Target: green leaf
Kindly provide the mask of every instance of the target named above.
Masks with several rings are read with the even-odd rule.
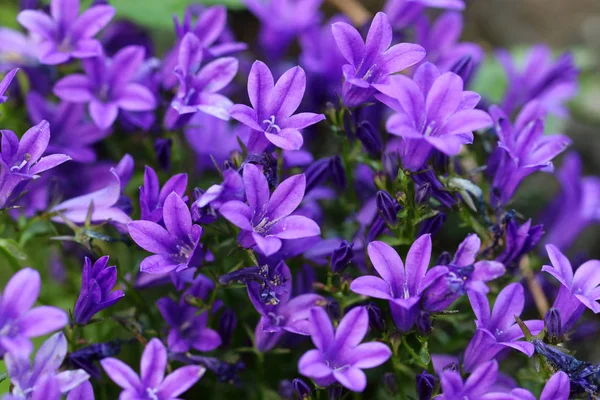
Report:
[[[14,266],[19,267],[27,260],[27,256],[16,241],[12,239],[6,239],[2,238],[4,239],[0,239],[0,249]]]
[[[419,353],[419,358],[421,362],[425,365],[429,365],[430,361],[431,363],[431,358],[428,347],[428,343],[426,341],[421,348],[420,352]]]

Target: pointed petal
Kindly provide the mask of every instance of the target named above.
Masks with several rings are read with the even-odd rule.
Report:
[[[389,48],[383,55],[383,60],[385,71],[389,74],[396,73],[405,70],[405,69],[418,63],[424,58],[426,53],[424,48],[419,45],[410,43],[400,43]]]
[[[366,343],[360,344],[352,350],[352,359],[354,360],[352,363],[354,367],[362,369],[374,368],[386,362],[391,357],[392,353],[389,347],[383,343],[375,342]]]
[[[393,298],[390,294],[390,286],[382,279],[378,277],[374,276],[363,276],[357,278],[352,281],[350,288],[353,292],[363,295],[383,299],[390,300]]]
[[[255,61],[251,69],[248,79],[248,92],[251,104],[256,111],[259,117],[270,117],[266,115],[274,87],[274,81],[273,76],[267,65],[260,61]]]
[[[281,239],[273,236],[269,236],[265,237],[256,232],[252,232],[252,236],[258,248],[265,256],[269,256],[276,253],[281,248],[282,244]]]
[[[155,96],[149,89],[142,85],[137,83],[129,83],[120,94],[118,101],[118,106],[124,110],[133,111],[146,111],[153,110],[157,106]]]
[[[251,208],[247,205],[241,202],[236,200],[232,200],[222,205],[219,209],[219,211],[223,217],[241,229],[247,231],[252,231],[253,229],[251,222],[252,216],[252,212]]]
[[[66,400],[94,400],[94,394],[92,386],[89,381],[85,381],[77,387],[69,392],[67,396]]]
[[[17,17],[17,22],[31,32],[40,36],[49,41],[53,41],[57,28],[55,21],[45,13],[41,11],[25,10],[19,13]]]
[[[445,135],[454,135],[456,134],[470,132],[486,128],[492,126],[492,121],[489,115],[485,112],[481,110],[464,110],[456,113],[449,118],[443,129]]]
[[[573,292],[577,293],[581,292],[586,295],[600,284],[600,260],[589,260],[578,267],[574,275],[573,282]]]
[[[137,374],[126,364],[115,358],[105,358],[99,362],[110,379],[123,389],[129,389],[136,392],[142,385],[142,384]]]
[[[98,128],[103,129],[108,129],[115,121],[117,117],[119,109],[117,103],[103,103],[95,99],[90,102],[89,109],[90,115],[92,119]]]
[[[90,378],[90,375],[82,369],[75,370],[69,370],[58,373],[55,377],[57,379],[60,389],[61,393],[66,393],[79,386]]]
[[[271,114],[276,116],[276,122],[278,118],[291,116],[299,106],[303,98],[306,86],[306,75],[304,71],[301,67],[297,66],[286,71],[279,79],[275,85],[271,98],[271,103],[269,107]]]
[[[263,131],[263,128],[258,124],[257,119],[258,118],[255,110],[245,105],[241,104],[235,104],[230,110],[230,116],[234,119],[251,128],[257,131]]]
[[[140,220],[131,222],[128,226],[128,230],[130,235],[137,245],[152,253],[163,254],[171,254],[178,253],[176,241],[170,233],[161,226],[153,222]]]
[[[461,78],[458,75],[448,72],[441,75],[433,84],[427,96],[426,105],[427,116],[429,121],[438,121],[438,123],[442,123],[456,111],[461,102],[462,98],[463,83]]]
[[[159,339],[153,338],[146,346],[142,355],[141,362],[141,379],[144,386],[157,389],[163,380],[167,361],[167,353],[165,347]]]
[[[316,307],[310,310],[310,332],[312,341],[317,348],[322,351],[326,351],[333,342],[334,340],[334,329],[330,319],[326,311],[319,307]]]
[[[359,66],[365,51],[365,45],[359,32],[352,26],[344,22],[336,22],[331,27],[333,36],[338,48],[345,59],[354,67]]]
[[[157,254],[152,256],[147,257],[141,262],[140,267],[140,271],[151,274],[164,274],[172,271],[178,267],[178,263],[174,260],[168,255],[161,254]]]
[[[166,377],[160,386],[158,392],[161,398],[169,399],[173,399],[185,392],[195,384],[204,374],[206,370],[204,367],[198,366],[184,366],[174,371]]]
[[[31,309],[19,318],[18,323],[22,334],[26,337],[38,337],[53,332],[62,328],[68,323],[68,316],[66,312],[55,307],[47,306],[42,306]]]
[[[98,6],[91,7],[79,16],[73,26],[72,31],[73,36],[79,38],[92,38],[106,26],[113,18],[116,12],[115,8],[109,5],[96,5]]]
[[[38,376],[46,374],[55,374],[61,365],[67,353],[67,342],[64,333],[60,332],[53,335],[44,342],[39,349],[34,359],[32,374]]]
[[[346,314],[340,322],[336,330],[335,337],[336,344],[342,348],[350,347],[351,348],[357,346],[362,341],[366,334],[368,329],[369,323],[368,313],[365,307],[355,307]]]
[[[40,291],[41,281],[39,272],[31,268],[24,268],[15,274],[8,282],[2,293],[2,308],[16,315],[22,314],[29,310],[36,301]]]
[[[262,172],[254,164],[248,163],[244,166],[243,173],[243,180],[248,204],[255,214],[261,214],[265,211],[269,201],[270,192],[267,180]]]
[[[323,114],[319,114],[306,112],[304,113],[299,113],[292,116],[286,121],[286,127],[292,129],[299,130],[315,124],[323,120],[325,120],[325,116]]]
[[[319,351],[314,349],[305,353],[300,359],[298,363],[298,371],[303,375],[312,378],[324,378],[332,374],[332,369],[326,365],[325,361]]]
[[[515,323],[514,316],[520,316],[523,310],[525,301],[524,296],[524,290],[522,285],[518,283],[514,283],[506,286],[499,294],[493,308],[491,317],[489,330],[493,332],[497,329],[503,330]]]
[[[552,275],[564,286],[570,289],[573,281],[573,270],[569,261],[556,246],[550,244],[546,246],[546,250],[553,266],[543,266],[542,271]]]
[[[335,378],[341,385],[350,390],[354,392],[362,392],[366,387],[367,379],[365,373],[361,369],[354,367],[351,367],[339,370],[334,370],[333,374]]]
[[[303,143],[303,136],[298,130],[289,128],[285,128],[276,134],[270,133],[265,133],[266,138],[272,143],[276,146],[284,150],[298,150],[302,147]]]
[[[498,372],[498,365],[496,361],[491,361],[481,365],[475,369],[466,381],[464,387],[464,392],[469,393],[474,397],[486,393],[496,380]]]
[[[215,93],[224,88],[231,82],[237,73],[239,65],[238,60],[232,57],[226,57],[224,58],[220,58],[209,63],[202,68],[196,78],[197,85],[203,88],[203,91]]]
[[[431,236],[427,234],[418,238],[412,245],[407,255],[406,262],[406,281],[410,294],[415,295],[419,293],[420,287],[429,265],[431,254]]]
[[[564,371],[559,371],[552,376],[548,381],[545,386],[540,396],[540,400],[568,400],[570,393],[570,380],[568,375]]]
[[[405,274],[404,265],[400,257],[395,250],[385,243],[378,241],[370,242],[367,248],[369,257],[374,267],[382,278],[390,287],[392,297],[402,297],[404,292]]]
[[[273,235],[281,239],[296,239],[320,235],[321,231],[316,222],[311,219],[304,216],[297,215],[293,215],[284,218],[278,222],[269,229],[269,234]]]
[[[94,97],[92,90],[92,85],[88,77],[82,74],[71,74],[59,80],[54,86],[53,91],[56,96],[63,100],[78,103],[85,103],[91,101]]]
[[[163,208],[163,217],[166,228],[171,235],[183,241],[189,241],[190,236],[192,229],[192,221],[190,212],[186,204],[176,193],[172,192],[166,199]]]
[[[267,215],[270,220],[276,220],[289,215],[298,207],[303,199],[306,185],[306,179],[304,174],[299,174],[290,177],[279,184],[272,194],[267,207]]]
[[[372,22],[367,35],[365,46],[365,60],[368,60],[367,64],[369,65],[374,61],[376,56],[382,53],[389,48],[392,40],[392,28],[386,14],[382,12],[378,12],[375,16]]]

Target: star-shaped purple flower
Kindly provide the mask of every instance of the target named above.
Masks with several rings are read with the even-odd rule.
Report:
[[[141,215],[141,219],[158,223],[162,223],[163,215],[163,209],[164,203],[168,195],[175,193],[182,198],[184,198],[188,180],[187,174],[183,173],[174,175],[169,178],[161,188],[157,174],[151,167],[146,166],[144,173],[144,181],[142,186],[140,186],[140,194],[139,198]]]
[[[313,308],[310,312],[310,330],[311,338],[316,348],[305,353],[299,360],[298,369],[301,374],[311,378],[320,386],[328,386],[338,382],[349,390],[356,392],[361,392],[365,389],[367,382],[366,374],[361,370],[376,367],[386,362],[392,354],[391,350],[383,343],[375,342],[361,343],[367,333],[369,325],[369,319],[366,307],[355,307],[346,314],[335,330],[325,310],[321,308]]]
[[[253,65],[248,78],[248,94],[252,108],[242,104],[235,104],[230,111],[230,116],[253,130],[247,146],[250,153],[260,153],[271,148],[271,145],[287,150],[299,150],[304,142],[300,130],[325,119],[325,115],[312,113],[301,113],[293,115],[302,101],[306,86],[306,78],[304,70],[298,66],[287,70],[275,84],[273,76],[267,65],[260,61],[256,61]]]
[[[254,164],[245,164],[243,171],[243,178],[246,196],[247,204],[237,200],[229,201],[221,206],[219,210],[224,217],[242,230],[238,240],[243,247],[251,247],[255,245],[266,256],[272,255],[282,247],[282,239],[297,239],[319,235],[321,231],[318,225],[312,220],[306,217],[298,215],[290,215],[300,204],[304,196],[306,181],[304,174],[295,175],[281,182],[271,196],[267,180],[261,171]]]
[[[38,52],[40,62],[47,64],[61,64],[72,58],[86,58],[101,55],[103,50],[100,42],[92,38],[108,24],[115,14],[115,8],[109,5],[98,5],[91,7],[79,16],[80,0],[51,0],[50,7],[50,15],[38,10],[23,10],[17,17],[17,21],[33,34],[39,37]]]

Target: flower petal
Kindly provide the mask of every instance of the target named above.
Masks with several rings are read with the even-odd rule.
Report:
[[[460,104],[462,99],[463,83],[461,78],[457,75],[451,72],[446,72],[436,79],[427,95],[426,106],[427,117],[429,121],[436,121],[442,123],[455,112]]]
[[[72,35],[77,38],[92,38],[109,23],[114,16],[116,12],[115,8],[109,5],[96,5],[98,6],[91,7],[79,16],[73,25],[72,30]]]
[[[237,73],[239,65],[238,60],[232,57],[223,57],[215,60],[207,64],[201,69],[196,78],[196,85],[203,88],[203,91],[215,93],[226,87],[233,79]]]
[[[190,212],[186,204],[177,193],[172,192],[172,193],[168,195],[164,203],[163,210],[163,219],[166,227],[170,235],[175,237],[182,241],[189,241],[192,229],[192,221]]]
[[[276,220],[289,215],[299,206],[304,196],[306,184],[306,179],[304,174],[298,174],[288,178],[279,184],[272,194],[267,207],[267,217],[271,220]]]
[[[274,81],[273,76],[267,65],[260,61],[255,61],[249,74],[248,81],[248,92],[251,104],[259,117],[264,117],[268,118],[267,112],[274,87]]]
[[[36,301],[40,291],[41,281],[39,272],[31,268],[24,268],[16,273],[8,282],[2,294],[2,308],[13,315],[17,316],[26,312],[31,308]]]
[[[232,106],[230,110],[230,116],[234,119],[251,128],[257,131],[263,131],[263,128],[258,124],[257,119],[257,114],[255,110],[245,105],[241,104],[237,104]]]
[[[269,201],[270,193],[268,183],[266,178],[262,172],[258,167],[250,163],[246,163],[243,170],[243,180],[248,204],[255,214],[260,214],[256,216],[258,217],[263,214]]]
[[[552,376],[547,382],[540,396],[540,400],[568,400],[570,393],[570,380],[568,375],[564,371],[559,371]]]
[[[147,111],[155,109],[157,105],[154,95],[149,89],[142,85],[137,83],[128,83],[118,97],[118,107],[130,111]]]
[[[421,282],[425,276],[430,262],[432,244],[431,243],[431,236],[427,234],[419,237],[412,245],[407,255],[406,262],[406,280],[409,292],[412,296],[418,294],[420,291]]]
[[[298,108],[303,98],[306,86],[306,75],[304,71],[301,67],[297,66],[286,71],[279,79],[275,85],[271,98],[271,102],[269,106],[270,113],[276,117],[275,121],[280,118],[291,116]]]
[[[88,77],[82,74],[71,74],[61,79],[54,85],[53,90],[54,94],[62,100],[77,103],[86,103],[90,101],[94,98],[92,91],[92,85]]]
[[[386,362],[391,357],[392,353],[389,347],[383,343],[375,342],[366,343],[360,344],[353,349],[352,352],[353,366],[362,369],[374,368]]]
[[[286,128],[275,134],[265,132],[265,136],[271,143],[280,148],[284,150],[298,150],[302,147],[303,143],[303,136],[297,129]]]
[[[393,298],[390,293],[390,286],[382,279],[378,277],[374,276],[363,276],[357,278],[352,281],[350,288],[353,292],[363,295],[383,299],[390,300]]]
[[[251,208],[247,205],[241,202],[236,200],[232,200],[222,205],[219,209],[219,211],[223,217],[241,229],[247,231],[252,231],[253,229],[251,222],[252,216],[252,212]]]
[[[190,388],[202,377],[206,370],[204,367],[198,366],[185,366],[176,370],[167,376],[162,383],[159,388],[158,394],[160,395],[160,398],[173,399],[186,391]]]
[[[350,347],[355,347],[362,341],[366,334],[369,326],[369,322],[368,313],[365,307],[355,307],[348,312],[341,320],[336,330],[335,337],[336,344],[341,348]]]
[[[571,288],[573,281],[573,270],[569,261],[556,246],[550,244],[546,246],[546,250],[550,259],[552,266],[543,265],[542,271],[550,274],[556,278],[562,285],[569,289]]]
[[[166,366],[167,364],[167,353],[165,347],[159,339],[153,338],[147,344],[143,352],[141,360],[141,380],[144,386],[157,389],[163,380]]]
[[[123,389],[128,389],[137,391],[142,385],[142,384],[137,374],[126,364],[115,358],[106,358],[100,361],[100,363],[110,379]]]
[[[320,307],[316,307],[310,310],[310,332],[312,341],[317,348],[323,352],[327,350],[334,340],[334,329],[327,312]]]
[[[365,45],[359,32],[352,26],[344,22],[336,22],[331,27],[333,36],[338,48],[345,59],[354,67],[359,66],[365,51]]]
[[[341,385],[350,390],[354,392],[362,392],[366,388],[367,380],[365,373],[361,369],[353,367],[343,369],[339,370],[334,370],[333,374],[335,378]]]
[[[404,265],[400,257],[395,250],[385,243],[378,241],[370,242],[367,248],[369,257],[374,267],[386,283],[390,286],[392,297],[400,297],[404,294],[405,272]]]
[[[518,283],[514,283],[506,286],[499,294],[493,308],[491,317],[489,330],[493,332],[497,329],[499,330],[503,330],[515,323],[514,316],[520,316],[523,310],[525,301],[524,294],[524,290],[522,285]]]
[[[175,238],[166,230],[161,226],[153,222],[140,220],[141,221],[134,221],[128,224],[128,230],[130,235],[137,245],[152,253],[163,254],[171,254],[178,253],[177,244]]]
[[[119,109],[117,103],[104,103],[99,101],[93,98],[90,103],[89,108],[90,115],[92,119],[98,128],[103,129],[108,129],[115,121],[117,117]]]
[[[311,378],[323,378],[329,376],[332,372],[331,368],[327,366],[321,354],[318,350],[314,349],[306,352],[300,359],[298,363],[298,370],[301,374]]]
[[[276,253],[281,248],[282,244],[281,239],[274,236],[269,236],[265,237],[260,234],[256,232],[252,232],[252,236],[258,248],[265,256],[269,256]]]
[[[316,222],[311,219],[304,216],[297,215],[293,215],[284,218],[279,221],[273,226],[270,228],[269,233],[281,239],[298,239],[307,237],[320,235],[321,231]]]
[[[18,319],[18,323],[22,334],[26,337],[35,337],[42,336],[60,329],[67,325],[68,321],[68,316],[66,312],[55,307],[47,306],[39,306],[28,311]]]

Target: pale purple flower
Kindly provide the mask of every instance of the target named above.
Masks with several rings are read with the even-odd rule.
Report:
[[[425,50],[419,45],[408,43],[401,43],[390,47],[392,40],[392,29],[386,14],[380,12],[374,17],[365,42],[355,27],[343,22],[339,22],[332,25],[332,30],[337,46],[348,63],[343,66],[344,83],[342,93],[342,102],[348,107],[356,107],[370,100],[377,90],[373,85],[386,83],[390,75],[401,71],[421,61],[425,56]]]
[[[570,262],[555,245],[546,245],[546,249],[552,265],[544,265],[541,271],[546,272],[556,278],[560,284],[559,292],[554,302],[553,308],[559,309],[563,331],[566,332],[572,328],[579,319],[587,307],[596,314],[600,313],[600,305],[597,300],[600,300],[600,260],[589,260],[578,267],[574,273]]]
[[[366,307],[355,307],[346,314],[335,330],[325,310],[321,308],[313,308],[310,312],[310,330],[311,338],[316,348],[305,353],[298,362],[298,369],[301,374],[311,378],[320,386],[328,386],[337,382],[348,389],[355,392],[361,392],[365,389],[367,382],[366,374],[361,370],[376,367],[384,363],[391,357],[392,353],[388,346],[382,343],[376,342],[361,343],[367,333],[369,325],[368,313]]]
[[[569,375],[562,371],[558,371],[552,375],[552,376],[546,383],[538,400],[570,400],[570,395],[571,385]],[[510,394],[517,400],[536,400],[536,397],[532,393],[525,389],[518,388],[512,390]]]
[[[88,109],[94,123],[101,129],[107,129],[114,123],[120,110],[131,111],[147,111],[155,109],[157,104],[154,94],[142,84],[133,81],[143,62],[145,50],[140,46],[129,46],[120,50],[110,59],[104,56],[100,56],[84,59],[82,63],[85,74],[71,74],[59,80],[54,87],[54,94],[62,100],[77,103],[89,103]]]
[[[173,271],[180,272],[186,269],[199,266],[204,258],[204,251],[200,242],[203,230],[199,225],[193,225],[190,212],[186,204],[177,193],[173,192],[167,196],[162,210],[164,224],[166,228],[154,222],[141,220],[132,222],[128,224],[129,233],[136,244],[145,250],[155,254],[145,258],[140,264],[140,271],[155,274],[161,274]]]
[[[525,303],[524,287],[518,283],[513,283],[506,286],[497,297],[492,311],[486,294],[473,291],[467,293],[476,318],[475,322],[477,330],[465,352],[464,361],[465,370],[473,371],[476,366],[491,359],[500,351],[506,348],[511,348],[523,353],[529,357],[533,356],[534,348],[531,343],[523,341],[517,341],[525,335],[516,321],[514,316],[519,317],[523,311]],[[544,329],[544,320],[527,320],[525,324],[534,335]]]
[[[186,366],[175,370],[165,377],[165,369],[167,365],[167,351],[159,339],[153,338],[145,347],[140,364],[140,376],[129,366],[116,358],[106,358],[100,362],[110,379],[123,389],[120,395],[120,399],[176,400],[179,396],[190,388],[201,378],[205,371],[205,367],[195,366]]]
[[[397,327],[404,332],[409,331],[415,324],[423,292],[437,280],[444,276],[449,270],[444,266],[437,266],[428,270],[432,247],[431,238],[428,234],[420,237],[413,243],[406,257],[406,267],[396,251],[384,242],[376,241],[369,243],[367,250],[370,259],[374,267],[381,277],[373,276],[363,276],[353,280],[350,287],[353,292],[367,296],[388,300],[391,308],[392,316]]]
[[[18,71],[18,69],[13,69],[6,74],[0,82],[0,104],[4,103],[7,99],[8,98],[4,95],[10,84]]]
[[[38,297],[40,291],[41,281],[39,273],[31,268],[24,268],[12,276],[9,280],[1,294],[0,303],[0,357],[9,351],[16,357],[23,357],[27,358],[34,348],[30,340],[35,337],[42,336],[62,328],[68,323],[68,317],[65,312],[55,307],[47,306],[41,306],[32,308]]]
[[[565,150],[571,143],[571,139],[564,135],[544,135],[546,110],[540,102],[534,101],[525,105],[517,117],[513,126],[503,110],[493,105],[489,110],[495,124],[495,129],[499,139],[497,149],[493,152],[488,161],[488,174],[493,177],[492,202],[501,205],[505,204],[510,200],[523,179],[527,176],[537,171],[552,172],[554,168],[551,160]]]
[[[559,171],[555,174],[563,190],[544,212],[542,221],[547,232],[544,238],[545,243],[552,244],[563,251],[567,250],[583,230],[589,226],[600,222],[600,178],[596,176],[582,176],[582,163],[578,153],[569,153],[565,157]]]
[[[24,27],[39,38],[37,51],[40,61],[45,64],[60,64],[66,62],[71,58],[86,58],[100,55],[103,51],[100,42],[92,38],[108,24],[115,14],[115,8],[109,5],[99,5],[91,7],[79,16],[80,0],[50,0],[50,15],[38,10],[23,10],[17,17],[17,21]]]
[[[141,219],[157,223],[162,223],[163,217],[163,209],[164,203],[168,195],[175,192],[179,197],[184,198],[188,179],[187,174],[184,173],[176,174],[170,177],[161,188],[156,172],[150,167],[146,165],[144,173],[144,182],[140,189],[139,201],[140,203]]]
[[[510,400],[514,398],[511,395],[499,392],[493,392],[493,387],[498,377],[498,363],[494,360],[478,365],[464,382],[459,372],[450,369],[443,371],[440,378],[442,394],[435,399],[446,400],[483,400],[487,399],[502,400]]]
[[[416,70],[413,79],[400,75],[391,76],[388,83],[374,86],[381,92],[376,98],[397,112],[387,120],[386,128],[389,133],[402,137],[404,144],[399,154],[405,167],[412,171],[416,171],[424,165],[436,149],[447,156],[455,156],[464,144],[472,144],[474,131],[486,128],[492,125],[492,120],[485,111],[474,109],[481,99],[477,93],[464,90],[462,78],[451,72],[442,73],[432,63],[425,63]]]
[[[124,295],[123,291],[119,290],[112,291],[117,281],[117,271],[115,266],[108,266],[109,256],[103,256],[94,263],[86,256],[83,267],[81,292],[77,301],[76,301],[73,313],[76,324],[87,324],[95,314],[106,308],[111,306],[121,299]]]
[[[304,96],[306,85],[306,78],[304,70],[298,66],[287,70],[275,84],[273,76],[267,65],[260,61],[255,61],[248,77],[248,94],[252,108],[242,104],[235,104],[230,111],[231,117],[249,127],[253,130],[248,141],[247,147],[250,153],[261,153],[275,146],[287,150],[297,150],[301,148],[304,140],[300,130],[325,119],[325,115],[305,112],[293,115],[300,105]]]
[[[303,238],[320,235],[320,228],[314,221],[306,217],[298,215],[290,215],[300,204],[304,196],[306,181],[304,174],[295,175],[287,179],[277,186],[277,187],[271,196],[267,180],[261,171],[254,164],[245,164],[243,171],[243,180],[245,189],[247,204],[237,200],[229,201],[221,206],[219,211],[229,221],[241,229],[238,240],[243,247],[251,247],[255,245],[266,257],[275,253],[282,247],[282,240]]]
[[[11,353],[7,353],[4,358],[8,375],[12,385],[11,395],[4,399],[17,400],[57,400],[61,398],[60,393],[65,394],[88,380],[90,376],[83,369],[59,371],[67,352],[67,342],[64,333],[60,332],[53,335],[44,342],[37,352],[32,365],[27,355]]]

